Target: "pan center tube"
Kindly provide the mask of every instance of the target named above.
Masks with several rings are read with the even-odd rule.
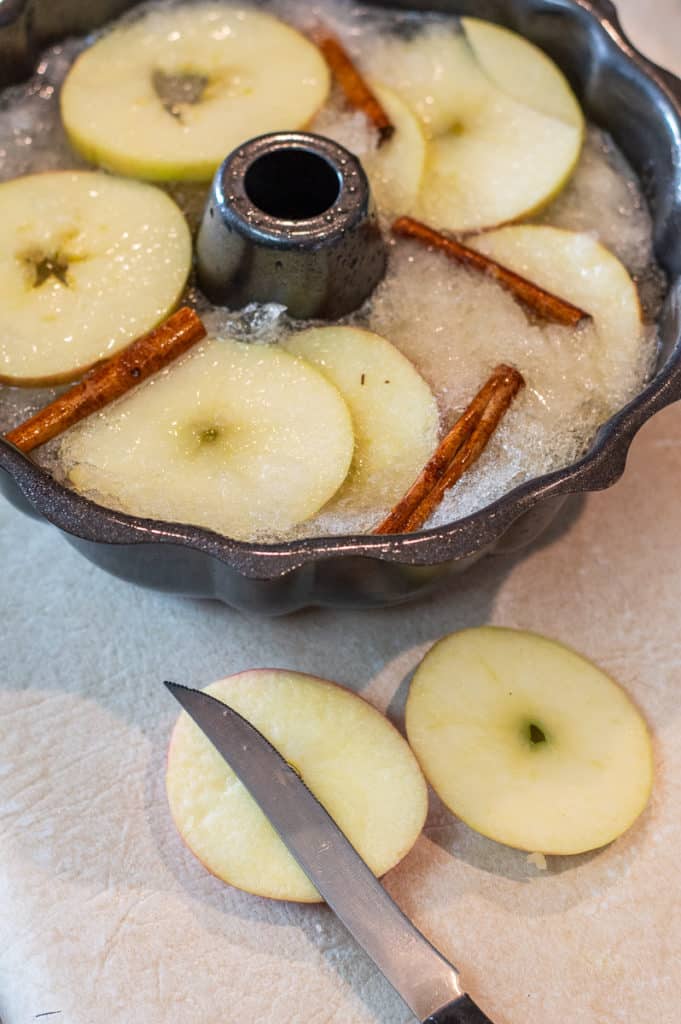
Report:
[[[330,139],[308,133],[285,132],[262,136],[245,143],[226,158],[213,180],[197,238],[197,269],[199,285],[211,301],[237,310],[251,302],[280,302],[294,318],[338,319],[360,307],[383,277],[386,264],[386,252],[367,178],[359,161],[352,153]]]

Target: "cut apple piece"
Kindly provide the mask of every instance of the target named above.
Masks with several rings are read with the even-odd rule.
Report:
[[[585,312],[570,303],[547,291],[476,250],[465,245],[450,236],[441,233],[410,217],[400,217],[393,223],[392,230],[395,234],[410,238],[437,249],[459,263],[495,279],[534,312],[545,318],[567,326],[577,326],[588,316]]]
[[[435,227],[455,231],[472,230],[514,220],[543,206],[559,192],[573,171],[581,149],[583,130],[581,115],[577,116],[570,87],[557,69],[552,79],[552,109],[561,107],[555,95],[564,89],[564,108],[573,111],[570,119],[551,115],[516,98],[523,90],[508,92],[500,87],[510,80],[521,60],[527,63],[527,81],[546,76],[546,56],[511,33],[505,33],[506,46],[496,45],[499,64],[495,80],[486,73],[465,33],[436,26],[408,40],[390,40],[372,55],[372,72],[396,90],[419,115],[425,127],[429,142],[420,198],[412,213]],[[533,59],[540,63],[540,71],[532,70]],[[501,70],[505,59],[510,64],[508,72]]]
[[[372,80],[378,80],[396,91],[421,120],[429,139],[436,138],[453,130],[460,124],[462,115],[471,113],[485,102],[490,93],[490,82],[478,64],[472,49],[462,31],[443,25],[428,27],[407,40],[392,35],[378,41],[367,64]]]
[[[590,662],[560,644],[537,635],[509,629],[485,627],[458,632],[443,639],[430,650],[415,673],[407,700],[406,721],[408,739],[429,781],[444,803],[470,827],[490,838],[520,849],[548,854],[576,854],[606,845],[630,827],[645,807],[651,793],[653,770],[651,742],[645,722],[622,688]]]
[[[371,87],[387,113],[394,128],[394,134],[376,150],[366,156],[363,160],[379,208],[385,213],[396,214],[412,208],[418,197],[426,161],[426,138],[419,119],[397,93],[378,83],[371,82]]]
[[[359,696],[327,681],[285,670],[254,670],[224,679],[206,688],[206,692],[225,703],[251,722],[298,772],[377,876],[383,875],[409,852],[424,825],[428,799],[424,781],[410,748],[389,721]],[[247,791],[190,717],[183,712],[174,730],[169,751],[166,784],[172,817],[185,843],[210,872],[233,886],[261,896],[303,902],[317,902],[321,898]]]
[[[96,362],[118,350],[157,324],[177,304],[191,267],[191,238],[182,212],[164,192],[152,186],[93,172],[63,172],[30,175],[0,184],[0,380],[14,384],[47,384],[72,379]]]
[[[581,132],[569,125],[546,116],[523,105],[497,91],[490,91],[484,102],[473,109],[462,111],[460,121],[454,129],[430,141],[417,212],[420,218],[437,227],[453,231],[468,231],[517,219],[539,209],[559,193],[571,175],[578,159],[582,140]]]
[[[72,145],[90,161],[124,174],[158,180],[208,180],[225,156],[245,140],[271,131],[302,128],[327,98],[330,81],[328,66],[316,47],[298,32],[274,17],[255,10],[212,3],[150,10],[142,17],[114,29],[79,56],[65,81],[61,96],[62,118]]]
[[[367,510],[389,508],[404,494],[436,447],[438,436],[438,411],[436,401],[429,387],[410,362],[386,339],[363,329],[340,326],[310,329],[294,335],[285,345],[289,351],[313,364],[340,392],[350,408],[355,434],[355,453],[349,477],[331,505],[334,510],[345,509],[360,514]]]
[[[134,514],[207,527],[236,539],[251,540],[280,534],[315,514],[343,484],[351,462],[354,442],[350,414],[340,394],[314,368],[277,347],[215,338],[201,345],[180,364],[175,365],[127,397],[65,434],[60,455],[74,488],[104,503]]]
[[[501,91],[522,104],[583,131],[584,119],[579,103],[562,71],[544,52],[528,40],[511,30],[482,19],[465,17],[461,21],[465,35],[482,70]]]
[[[600,344],[604,378],[624,379],[639,365],[634,353],[641,347],[643,329],[640,304],[636,287],[624,265],[608,250],[589,235],[541,225],[511,226],[467,240],[469,246],[530,280],[540,287],[579,307],[591,315]],[[612,370],[614,364],[619,372]]]

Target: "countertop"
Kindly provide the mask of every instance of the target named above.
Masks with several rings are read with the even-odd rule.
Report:
[[[0,1015],[5,1024],[44,1020],[61,1024],[169,1024],[238,1024],[408,1024],[407,1010],[326,908],[272,903],[234,891],[208,875],[184,848],[169,820],[163,786],[164,751],[176,710],[160,683],[165,677],[196,686],[250,666],[277,665],[322,675],[354,688],[399,723],[408,677],[434,639],[464,626],[492,623],[537,630],[573,646],[614,674],[638,702],[654,732],[657,770],[653,801],[628,835],[602,851],[574,858],[549,858],[545,873],[529,864],[525,855],[499,846],[466,829],[433,799],[427,827],[411,853],[385,882],[406,913],[460,968],[469,989],[498,1024],[679,1024],[681,926],[679,868],[681,849],[681,512],[678,501],[681,472],[681,404],[658,416],[638,435],[623,480],[606,493],[590,496],[524,556],[487,559],[432,599],[396,610],[352,613],[316,610],[273,621],[247,618],[215,603],[181,600],[130,587],[89,565],[54,531],[0,504],[0,541],[3,677],[0,686]],[[649,56],[681,71],[681,0],[628,0],[619,5],[631,36]]]

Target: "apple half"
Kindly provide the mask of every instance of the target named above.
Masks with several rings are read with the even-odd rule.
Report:
[[[116,178],[96,172],[61,171],[35,174],[0,183],[0,381],[17,385],[36,385],[57,383],[75,378],[99,360],[109,356],[155,326],[173,309],[182,294],[192,262],[190,231],[179,208],[164,192],[150,185]]]
[[[428,806],[425,781],[407,744],[386,718],[360,697],[331,682],[288,670],[252,670],[213,683],[204,691],[236,710],[260,731],[301,776],[377,876],[382,876],[408,853],[422,830]],[[182,838],[209,871],[231,885],[259,896],[302,902],[319,902],[320,896],[240,781],[187,714],[182,712],[173,732],[168,755],[166,786],[172,816]]]
[[[275,17],[253,9],[214,3],[153,8],[140,17],[119,25],[88,48],[75,62],[62,87],[61,110],[64,126],[74,148],[91,162],[127,175],[156,180],[208,180],[226,155],[246,140],[264,133],[304,127],[325,100],[330,86],[329,69],[317,48],[297,31]]]
[[[331,498],[345,480],[352,458],[354,443],[351,417],[340,393],[311,366],[274,345],[247,344],[229,339],[211,339],[127,396],[65,433],[60,450],[61,461],[73,487],[99,501],[133,514],[202,526],[239,540],[268,539],[311,517]]]
[[[387,340],[367,330],[344,326],[311,328],[294,335],[286,342],[287,350],[311,363],[337,388],[347,404],[352,418],[355,438],[354,458],[348,478],[325,512],[345,511],[357,514],[387,509],[403,496],[432,454],[438,442],[439,418],[436,400],[430,388],[410,361]]]
[[[477,19],[463,19],[461,31],[434,25],[406,41],[393,39],[381,44],[372,55],[372,73],[393,88],[420,117],[428,138],[426,161],[418,200],[411,213],[435,227],[454,231],[473,230],[515,220],[542,207],[562,189],[577,163],[583,140],[583,115],[566,79],[545,54],[517,34]],[[535,97],[535,88],[545,99]]]
[[[523,850],[548,854],[575,854],[598,848],[617,838],[635,822],[649,800],[653,778],[652,746],[645,722],[623,689],[594,665],[565,646],[535,634],[503,628],[484,627],[465,630],[444,638],[430,650],[416,670],[407,699],[406,724],[408,739],[430,784],[450,810],[475,830],[492,839]]]

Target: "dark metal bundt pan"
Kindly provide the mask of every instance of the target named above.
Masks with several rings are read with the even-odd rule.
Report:
[[[522,485],[482,511],[453,524],[406,537],[338,537],[269,545],[239,543],[197,527],[150,521],[106,510],[64,489],[11,445],[0,441],[0,487],[15,505],[58,526],[84,555],[108,571],[136,583],[181,594],[217,598],[237,608],[277,614],[311,604],[343,606],[379,606],[408,600],[448,576],[462,571],[486,553],[507,551],[525,546],[549,524],[569,495],[609,487],[622,474],[631,441],[644,422],[660,409],[681,398],[681,81],[640,56],[624,36],[612,4],[605,0],[394,0],[376,6],[472,14],[508,25],[545,49],[567,73],[590,119],[609,130],[642,179],[654,218],[657,258],[669,276],[670,290],[661,319],[662,346],[656,374],[640,395],[602,427],[586,455],[575,464]],[[15,80],[28,73],[40,48],[55,38],[94,27],[132,4],[125,0],[7,0],[0,5],[0,79]]]

